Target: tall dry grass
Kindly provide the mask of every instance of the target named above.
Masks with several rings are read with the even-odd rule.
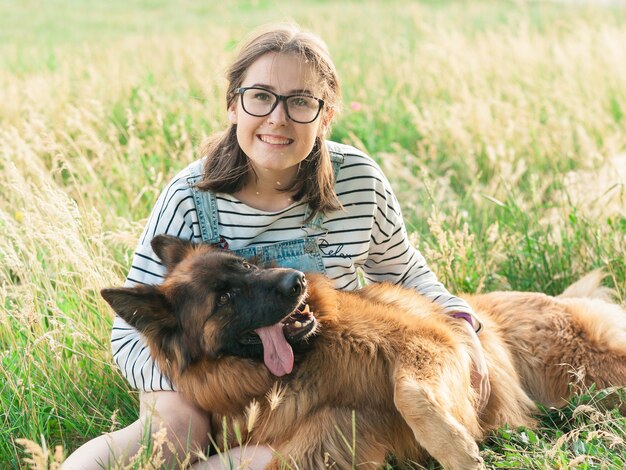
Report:
[[[529,289],[555,293],[586,271],[603,266],[623,302],[626,297],[626,160],[626,11],[612,8],[574,8],[525,2],[413,3],[400,2],[306,3],[270,8],[263,1],[201,7],[193,1],[194,15],[169,9],[158,17],[163,33],[153,26],[145,33],[112,29],[121,14],[155,16],[159,11],[140,4],[120,10],[117,2],[97,9],[107,25],[100,30],[81,30],[81,15],[69,15],[67,28],[77,27],[78,39],[59,35],[57,42],[32,46],[5,23],[12,40],[0,45],[0,382],[0,464],[13,469],[25,464],[19,438],[73,448],[88,438],[134,421],[136,398],[112,364],[108,343],[112,315],[98,296],[100,287],[122,284],[137,237],[161,188],[176,171],[197,157],[200,140],[225,126],[223,72],[233,55],[233,44],[254,24],[291,17],[326,38],[343,80],[344,106],[334,126],[333,138],[364,148],[380,162],[398,192],[412,236],[443,281],[453,290]],[[548,431],[529,448],[547,462],[572,461],[580,456],[559,441],[559,430],[548,425]],[[624,418],[614,418],[603,431],[624,440]],[[49,14],[57,26],[65,21],[42,6],[44,13],[23,9],[23,19]],[[512,458],[495,444],[491,462]],[[593,457],[608,463],[618,454],[608,450]],[[513,432],[505,443],[519,446]],[[547,441],[556,451],[546,454]],[[45,456],[53,464],[54,452]]]

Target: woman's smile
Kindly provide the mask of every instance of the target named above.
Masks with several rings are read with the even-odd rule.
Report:
[[[263,142],[270,145],[284,147],[294,142],[294,140],[290,138],[284,137],[279,135],[269,134],[257,134],[257,138]]]

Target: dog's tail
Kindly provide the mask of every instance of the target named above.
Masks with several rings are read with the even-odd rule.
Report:
[[[606,273],[601,269],[596,269],[565,289],[563,293],[557,296],[563,298],[595,298],[610,302],[614,301],[616,295],[614,290],[610,288],[601,285],[601,283],[606,276]]]

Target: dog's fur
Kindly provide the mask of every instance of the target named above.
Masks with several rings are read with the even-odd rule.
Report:
[[[468,337],[459,321],[442,313],[439,307],[409,289],[380,283],[355,292],[337,292],[323,276],[306,274],[307,285],[296,271],[284,269],[258,269],[227,252],[204,245],[194,245],[165,235],[154,238],[152,247],[169,270],[163,285],[102,290],[103,296],[120,316],[143,333],[160,368],[171,378],[178,390],[221,422],[222,415],[240,423],[243,439],[271,445],[278,453],[269,467],[278,469],[283,461],[302,469],[318,469],[334,462],[337,469],[351,468],[356,463],[368,468],[379,467],[391,453],[399,463],[420,462],[429,454],[449,469],[482,469],[477,442],[493,427],[534,425],[535,400],[549,406],[561,406],[571,393],[570,381],[583,386],[626,386],[626,312],[615,304],[599,298],[601,274],[595,273],[573,286],[557,299],[539,293],[501,292],[465,297],[485,324],[480,339],[489,369],[491,396],[484,412],[479,416],[470,378],[471,368]],[[276,376],[263,364],[264,347],[250,339],[250,331],[280,322],[306,298],[317,321],[317,328],[303,337],[288,338],[295,353],[295,364]],[[253,429],[245,429],[245,409],[253,400],[258,404]],[[349,450],[355,409],[356,449]]]

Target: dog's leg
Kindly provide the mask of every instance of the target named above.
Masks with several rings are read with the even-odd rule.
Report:
[[[457,420],[446,406],[438,401],[435,394],[436,387],[429,387],[427,383],[421,383],[406,374],[398,373],[396,377],[394,400],[396,407],[413,432],[418,443],[446,469],[455,470],[475,470],[484,468],[477,444],[468,429]],[[470,399],[467,397],[468,406],[471,407]]]

